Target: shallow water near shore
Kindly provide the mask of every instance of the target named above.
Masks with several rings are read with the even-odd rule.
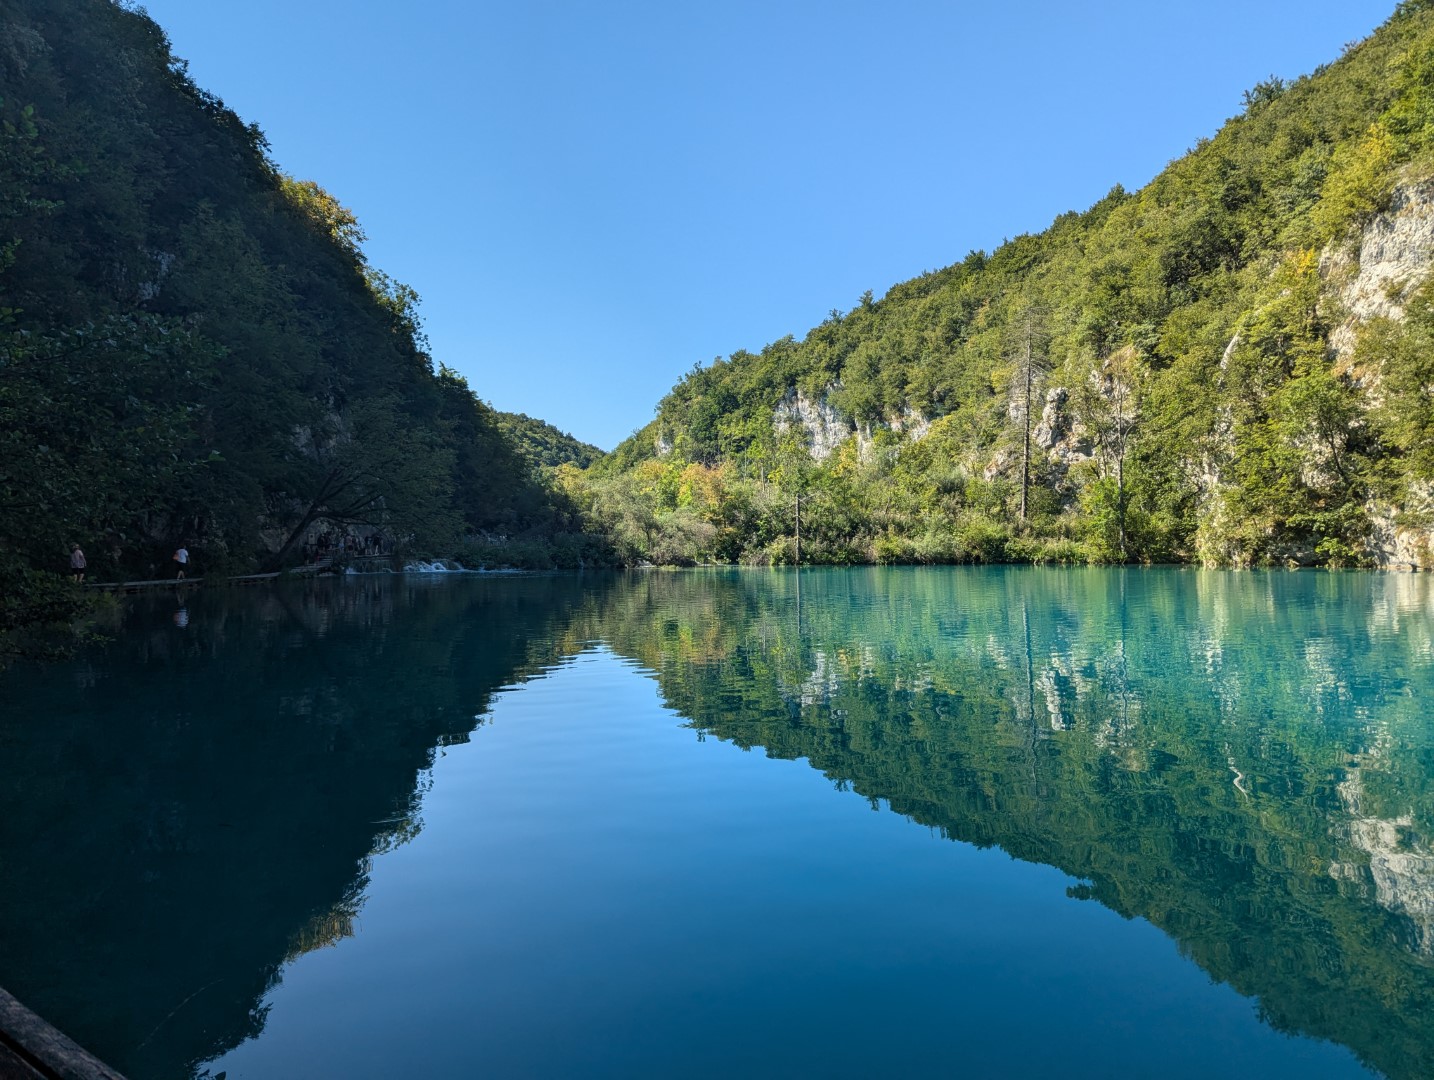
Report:
[[[690,572],[587,576],[388,575],[135,600],[117,640],[67,664],[0,678],[0,985],[133,1079],[197,1077],[905,1075],[1430,1076],[1434,1063],[1434,588],[1426,575],[997,567]]]

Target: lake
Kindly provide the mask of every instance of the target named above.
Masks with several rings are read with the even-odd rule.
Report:
[[[686,571],[589,576],[371,575],[272,588],[144,596],[129,605],[111,640],[71,662],[0,677],[0,984],[131,1079],[321,1077],[1118,1076],[1434,1076],[1434,588],[1426,574],[973,567]]]

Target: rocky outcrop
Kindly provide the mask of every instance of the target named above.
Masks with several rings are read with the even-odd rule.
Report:
[[[890,420],[889,425],[893,431],[904,435],[911,441],[918,441],[930,431],[931,421],[919,412],[908,406],[900,414]]]
[[[982,475],[984,480],[991,481],[1010,472],[1014,466],[1018,466],[1020,460],[1018,455],[1008,449],[1002,449],[995,452],[983,468]]]
[[[136,288],[138,299],[142,302],[148,302],[158,297],[165,279],[169,276],[177,260],[177,256],[173,253],[156,250],[146,250],[146,254],[152,259],[155,270],[154,277],[148,281],[140,282]]]
[[[1320,275],[1332,286],[1343,321],[1330,333],[1329,344],[1340,364],[1347,364],[1353,357],[1360,325],[1376,317],[1402,319],[1404,305],[1412,291],[1425,281],[1434,265],[1434,179],[1396,187],[1388,211],[1375,215],[1363,228],[1356,253],[1347,249],[1328,249],[1321,258]]]
[[[1032,430],[1033,450],[1044,451],[1040,454],[1033,453],[1033,475],[1044,476],[1043,482],[1053,487],[1064,503],[1070,504],[1077,494],[1070,474],[1072,469],[1093,460],[1095,449],[1089,432],[1072,410],[1069,389],[1057,385],[1046,390],[1040,420]]]
[[[801,432],[808,449],[815,461],[824,461],[844,442],[853,435],[855,428],[829,403],[825,394],[816,399],[809,398],[801,390],[793,388],[788,390],[773,412],[773,428],[779,435],[795,428]]]
[[[1388,210],[1373,217],[1362,230],[1356,247],[1327,249],[1319,264],[1338,321],[1328,340],[1338,370],[1364,393],[1370,406],[1379,405],[1380,392],[1377,372],[1360,370],[1354,360],[1361,326],[1375,319],[1402,320],[1409,297],[1434,271],[1434,183],[1434,179],[1396,186]],[[1419,522],[1434,520],[1434,490],[1426,485],[1409,493],[1403,507],[1372,499],[1365,508],[1371,526],[1366,548],[1376,564],[1386,568],[1434,568],[1434,530]],[[1311,466],[1320,464],[1311,454]]]
[[[1434,485],[1424,484],[1415,487],[1409,494],[1403,511],[1389,504],[1372,501],[1365,506],[1371,527],[1368,543],[1370,554],[1378,565],[1391,569],[1434,569],[1434,528],[1416,522],[1434,521]]]
[[[1071,420],[1066,410],[1069,395],[1065,387],[1055,387],[1047,391],[1040,420],[1032,432],[1032,437],[1036,445],[1046,450],[1053,450],[1058,443],[1070,434]]]
[[[800,431],[810,453],[815,460],[824,461],[849,439],[855,438],[860,460],[869,460],[881,430],[888,430],[911,442],[919,440],[927,435],[931,427],[931,420],[908,405],[899,413],[878,424],[866,422],[859,425],[845,418],[828,400],[829,392],[841,388],[839,382],[833,384],[818,398],[810,398],[800,390],[790,387],[773,412],[773,429],[779,435],[795,428]]]

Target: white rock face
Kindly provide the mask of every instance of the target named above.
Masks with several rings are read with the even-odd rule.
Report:
[[[1034,450],[1045,452],[1032,454],[1033,469],[1046,472],[1047,480],[1054,483],[1055,490],[1066,500],[1073,498],[1075,490],[1068,478],[1070,470],[1093,460],[1095,449],[1088,430],[1072,412],[1069,390],[1065,387],[1055,386],[1046,391],[1039,421],[1031,431]]]
[[[1377,564],[1389,569],[1426,569],[1434,567],[1434,529],[1401,525],[1397,509],[1391,505],[1372,501],[1365,506],[1371,523],[1371,533],[1368,539],[1369,546]],[[1434,510],[1434,485],[1424,484],[1414,486],[1403,509],[1426,519]]]
[[[893,431],[903,434],[912,442],[918,441],[928,433],[931,425],[930,420],[917,411],[907,406],[900,415],[890,420],[890,426]]]
[[[146,302],[156,298],[160,293],[164,281],[168,276],[177,258],[175,254],[167,252],[147,249],[146,254],[150,256],[154,262],[155,268],[155,276],[152,280],[139,283],[136,288],[138,299],[142,302]]]
[[[1230,362],[1242,340],[1240,334],[1236,333],[1232,337],[1222,354],[1219,367],[1223,373],[1227,370]]]
[[[1036,445],[1046,450],[1051,450],[1071,432],[1071,422],[1065,408],[1068,398],[1068,391],[1063,387],[1054,387],[1047,391],[1040,419],[1032,431],[1032,438]]]
[[[1377,317],[1400,319],[1410,293],[1426,280],[1434,266],[1434,179],[1396,188],[1388,211],[1372,218],[1361,233],[1356,268],[1351,267],[1348,253],[1328,252],[1321,259],[1321,274],[1332,283],[1338,283],[1338,298],[1346,319],[1330,334],[1330,344],[1341,364],[1352,358],[1360,324]]]
[[[800,390],[790,389],[773,412],[773,428],[779,435],[795,427],[800,429],[812,457],[818,461],[824,461],[844,442],[852,436],[855,427],[827,402],[825,395],[816,400],[806,397]]]
[[[1361,233],[1357,252],[1330,250],[1321,257],[1320,274],[1331,287],[1343,321],[1330,333],[1329,343],[1337,365],[1363,391],[1371,404],[1378,404],[1380,392],[1376,373],[1350,370],[1361,325],[1374,318],[1402,319],[1409,296],[1434,272],[1434,179],[1396,187],[1389,210],[1372,218]],[[1377,564],[1389,568],[1434,568],[1434,529],[1399,522],[1400,509],[1425,515],[1434,508],[1434,492],[1426,487],[1412,492],[1407,505],[1401,508],[1372,501],[1366,507],[1372,526],[1367,545]]]

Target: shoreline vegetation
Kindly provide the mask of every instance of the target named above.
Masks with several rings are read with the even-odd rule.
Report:
[[[319,184],[284,174],[261,132],[196,84],[145,12],[111,0],[16,0],[0,20],[0,174],[0,416],[0,660],[29,651],[35,634],[84,620],[90,596],[65,579],[66,552],[79,543],[91,578],[160,579],[175,549],[191,551],[199,573],[231,577],[287,571],[323,535],[362,535],[403,556],[443,552],[464,564],[539,569],[630,566],[1058,563],[1431,567],[1434,558],[1434,0],[1405,0],[1372,36],[1293,83],[1272,78],[1247,91],[1238,114],[1135,193],[1117,187],[1091,208],[837,311],[807,333],[694,367],[659,404],[654,421],[607,454],[527,415],[498,412],[428,350],[416,292],[369,263],[358,219]]]

